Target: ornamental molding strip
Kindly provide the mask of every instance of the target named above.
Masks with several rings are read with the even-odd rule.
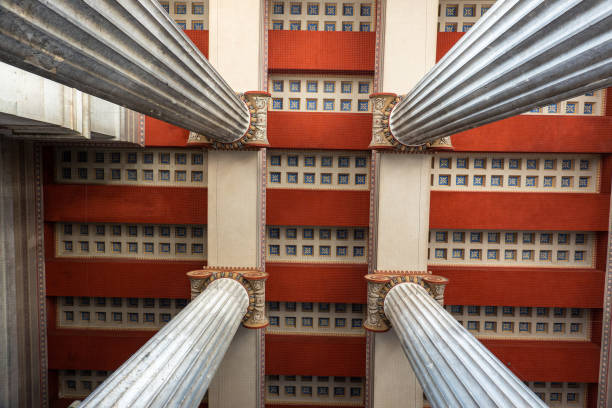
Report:
[[[394,149],[401,152],[422,152],[426,150],[453,150],[450,136],[440,138],[422,145],[408,146],[399,141],[393,134],[390,127],[390,116],[395,107],[404,99],[405,95],[399,96],[394,93],[375,93],[370,95],[373,116],[372,129],[372,138],[369,147],[372,149]]]
[[[243,326],[252,329],[258,329],[268,327],[269,321],[266,315],[265,294],[265,283],[269,275],[255,268],[208,267],[204,267],[202,270],[188,271],[187,275],[190,281],[191,295],[192,301],[209,286],[214,281],[220,279],[231,279],[237,281],[244,287],[248,294],[249,300],[247,311],[242,320]]]
[[[430,296],[442,306],[444,306],[444,294],[445,288],[449,281],[446,277],[431,274],[431,272],[397,271],[376,271],[372,274],[365,275],[368,287],[366,319],[364,326],[366,330],[374,332],[383,332],[387,331],[391,328],[391,324],[384,311],[384,304],[385,298],[391,289],[397,285],[404,283],[412,283],[424,288]]]
[[[244,102],[247,107],[249,112],[250,122],[246,132],[242,137],[235,141],[227,143],[216,141],[202,134],[191,131],[188,138],[188,145],[208,145],[215,149],[228,150],[233,150],[251,147],[265,147],[269,146],[269,142],[267,138],[267,112],[271,96],[268,92],[250,91],[239,95],[240,99]]]

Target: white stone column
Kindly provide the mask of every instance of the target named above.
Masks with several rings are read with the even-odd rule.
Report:
[[[160,407],[198,407],[229,346],[247,310],[249,303],[249,297],[243,285],[232,279],[223,278],[212,281],[204,291],[191,302],[101,385],[81,403],[80,407],[113,407],[117,406]]]
[[[376,214],[374,225],[376,236],[374,270],[383,271],[391,270],[425,272],[427,267],[427,247],[429,228],[429,167],[430,156],[422,154],[402,154],[384,150],[379,150],[376,172],[377,181]],[[399,94],[408,92],[435,63],[437,15],[437,1],[419,0],[411,1],[408,8],[405,0],[383,0],[381,4],[381,64],[378,68],[379,82],[378,92],[393,92]],[[373,343],[369,378],[374,382],[370,386],[371,396],[367,402],[371,408],[394,408],[398,407],[421,408],[423,401],[421,388],[407,360],[401,351],[401,346],[393,329],[387,332],[370,334]],[[372,147],[382,145],[374,137]]]
[[[506,0],[496,2],[487,12],[410,92],[391,114],[390,127],[394,137],[404,145],[415,146],[479,126],[592,91],[612,85],[612,46],[610,39],[612,32],[612,1],[574,2],[544,2],[532,0]],[[414,80],[409,76],[404,80],[412,87]],[[397,30],[409,30],[412,25],[406,24]],[[413,54],[408,50],[402,50],[407,59]],[[413,37],[420,40],[423,34]],[[411,64],[407,63],[405,68],[410,69]],[[399,92],[389,88],[390,92]]]
[[[156,0],[100,0],[80,1],[6,0],[0,3],[0,53],[0,60],[28,71],[141,113],[154,117],[225,143],[233,142],[243,137],[249,127],[250,117],[248,108]],[[251,69],[247,60],[235,67]],[[236,10],[251,11],[236,2]],[[215,26],[211,24],[211,34]]]
[[[400,283],[391,288],[384,300],[385,315],[390,320],[399,339],[404,352],[421,383],[429,402],[435,407],[497,407],[501,408],[546,407],[543,401],[538,397],[481,343],[450,315],[427,292],[423,287],[413,283]]]

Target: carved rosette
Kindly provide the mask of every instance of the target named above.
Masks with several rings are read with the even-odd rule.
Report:
[[[246,313],[243,319],[243,325],[248,328],[256,329],[266,327],[269,323],[265,311],[265,284],[268,274],[255,269],[223,268],[206,268],[201,270],[191,271],[187,273],[190,283],[192,300],[208,287],[209,284],[215,280],[225,278],[235,280],[241,284],[247,292],[249,299],[249,305]]]
[[[269,145],[267,137],[267,113],[269,102],[271,95],[267,92],[251,91],[238,95],[246,105],[250,114],[250,124],[245,134],[239,140],[229,143],[224,143],[215,141],[204,135],[194,132],[189,132],[188,144],[206,144],[216,149],[229,150],[234,150],[249,147],[264,147]]]
[[[393,135],[390,128],[390,116],[394,108],[406,95],[400,96],[393,93],[375,93],[370,95],[371,104],[373,109],[372,139],[369,147],[373,149],[392,149],[404,152],[417,152],[427,150],[453,150],[450,136],[445,137],[438,139],[433,142],[415,146],[411,146],[405,145],[398,141]]]
[[[399,143],[392,135],[390,130],[389,123],[390,114],[394,107],[401,99],[394,93],[375,93],[370,95],[371,105],[373,109],[372,139],[369,147],[377,149],[392,149],[396,145],[392,142]]]
[[[442,307],[445,299],[443,297],[445,287],[449,280],[441,276],[421,273],[415,274],[414,272],[394,273],[389,274],[385,273],[378,273],[370,274],[365,276],[368,286],[368,299],[366,321],[364,325],[367,330],[375,332],[383,332],[391,329],[391,324],[384,312],[384,301],[387,294],[394,286],[404,283],[413,283],[423,287]]]

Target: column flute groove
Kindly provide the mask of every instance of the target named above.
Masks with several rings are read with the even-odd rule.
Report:
[[[118,369],[86,399],[81,403],[80,407],[124,407],[137,405],[141,407],[198,407],[247,310],[249,303],[249,296],[242,284],[232,279],[222,278],[211,282],[205,290],[191,302],[152,338]]]
[[[424,288],[414,283],[401,283],[392,287],[384,298],[384,312],[396,331],[406,355],[417,376],[430,403],[435,407],[459,406],[464,407],[547,407],[544,403],[518,378],[436,302]]]
[[[390,114],[389,127],[393,138],[405,146],[421,146],[446,136],[525,112],[535,107],[540,107],[612,85],[612,3],[608,1],[589,1],[499,0],[485,14],[395,107]]]
[[[250,112],[245,104],[159,4],[156,0],[85,0],[81,1],[61,0],[7,0],[0,3],[0,60],[25,70],[136,111],[204,135],[218,142],[229,143],[236,141],[245,135],[250,125]]]

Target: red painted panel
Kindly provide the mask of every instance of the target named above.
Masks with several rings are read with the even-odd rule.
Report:
[[[595,268],[603,271],[606,267],[606,259],[608,251],[608,231],[596,231],[595,254]]]
[[[184,147],[187,143],[189,131],[163,121],[147,116],[145,118],[145,144],[147,147],[156,146],[173,146]]]
[[[526,381],[577,382],[591,383],[598,381],[599,359],[600,350],[598,345],[588,342],[552,341],[500,340],[482,340],[483,344],[504,363],[521,379]]]
[[[462,132],[452,136],[452,142],[455,151],[492,151],[515,152],[566,152],[593,153],[612,152],[612,117],[596,116],[592,117],[580,116],[518,115],[473,129]]]
[[[185,33],[197,47],[202,53],[208,59],[209,47],[209,30],[184,30]]]
[[[432,191],[430,198],[430,228],[489,229],[544,230],[593,231],[608,231],[609,202],[610,196],[606,194],[521,193],[491,192],[454,192]]]
[[[602,333],[603,313],[603,309],[592,309],[590,317],[591,321],[591,342],[601,345]]]
[[[267,334],[266,339],[266,353],[265,370],[267,375],[295,375],[346,376],[365,377],[366,337],[330,336],[278,335]]]
[[[115,370],[146,342],[156,331],[93,330],[78,329],[64,329],[60,330],[49,330],[48,335],[48,361],[49,369],[81,369],[104,370]]]
[[[602,155],[601,167],[600,172],[601,177],[600,178],[600,192],[605,193],[610,193],[612,186],[612,155]],[[612,95],[612,90],[608,93]]]
[[[190,298],[190,286],[185,272],[202,268],[204,261],[150,261],[118,259],[101,260],[57,259],[46,261],[46,287],[48,296],[89,296],[112,297],[143,297]]]
[[[439,61],[455,44],[465,33],[463,32],[438,32],[437,35],[436,61]]]
[[[268,72],[294,72],[298,71],[317,72],[367,73],[372,74],[374,70],[375,48],[375,32],[345,32],[270,30],[268,34]]]
[[[372,124],[372,115],[368,113],[336,113],[314,112],[287,112],[269,111],[268,116],[268,122],[267,135],[272,148],[323,149],[367,150],[371,140]]]
[[[587,401],[586,408],[596,408],[597,406],[598,392],[598,384],[596,383],[590,383],[588,384],[587,393]]]
[[[207,188],[161,187],[149,187],[52,184],[44,187],[45,222],[62,221],[87,222],[114,222],[184,224],[207,224]]]
[[[524,306],[559,307],[602,308],[604,272],[590,269],[577,269],[505,267],[428,266],[432,273],[448,277],[450,281],[445,292],[445,304],[474,305]]]
[[[288,263],[266,263],[266,271],[270,276],[266,283],[266,300],[271,301],[313,302],[366,303],[366,284],[363,277],[367,274],[367,265],[296,264]]]
[[[367,227],[369,223],[369,191],[342,191],[334,190],[330,191],[312,190],[268,189],[266,199],[266,221],[268,225],[306,225],[329,226],[362,226]]]

